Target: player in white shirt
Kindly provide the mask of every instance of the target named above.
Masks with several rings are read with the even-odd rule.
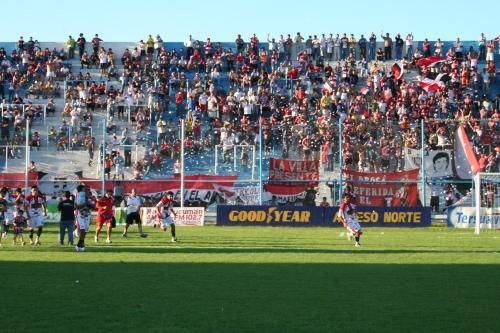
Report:
[[[362,233],[362,229],[356,217],[355,210],[355,205],[349,201],[351,201],[351,196],[349,193],[345,193],[343,203],[339,206],[338,216],[340,220],[343,224],[347,231],[349,241],[353,235],[355,238],[355,246],[358,247],[360,246],[359,240]]]
[[[31,186],[31,194],[26,197],[25,202],[25,206],[27,214],[29,231],[30,244],[41,245],[40,239],[43,231],[43,216],[47,215],[46,203],[45,198],[39,191],[38,186]],[[35,241],[33,243],[34,229],[37,228],[37,236]]]
[[[89,188],[83,185],[78,185],[77,190],[77,194],[75,199],[76,211],[76,216],[75,216],[77,224],[79,241],[76,247],[76,252],[85,252],[85,237],[89,230],[91,215],[91,209],[95,207],[95,201],[92,197]]]
[[[127,215],[126,220],[126,224],[124,228],[124,231],[122,235],[125,239],[128,237],[128,230],[130,226],[134,223],[136,223],[138,227],[140,235],[143,238],[147,237],[147,234],[143,232],[142,223],[139,210],[142,205],[142,201],[140,197],[136,193],[136,189],[132,188],[130,193],[126,201]]]
[[[173,191],[168,191],[166,195],[160,200],[156,206],[157,213],[157,217],[160,221],[160,226],[161,230],[166,231],[167,227],[170,225],[172,238],[172,242],[177,242],[174,218],[177,215],[173,209]]]

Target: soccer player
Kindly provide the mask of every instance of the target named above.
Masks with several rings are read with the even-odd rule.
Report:
[[[0,190],[3,194],[3,199],[5,200],[4,205],[4,212],[0,211],[0,216],[3,212],[3,221],[1,226],[0,224],[0,228],[4,231],[0,234],[0,244],[1,242],[1,238],[6,238],[8,233],[9,225],[13,218],[15,209],[14,206],[14,201],[12,197],[11,197],[9,193],[9,189],[6,187],[2,187]]]
[[[24,247],[25,243],[23,235],[24,229],[26,225],[26,219],[23,215],[23,211],[19,207],[18,209],[15,213],[15,215],[12,220],[13,228],[13,245],[16,245],[16,241],[19,237],[21,241],[21,245]]]
[[[31,188],[31,194],[26,197],[25,202],[25,206],[27,214],[29,231],[30,245],[41,245],[40,239],[43,231],[43,216],[46,216],[47,214],[46,204],[44,196],[40,193],[38,188],[35,184]],[[37,235],[34,243],[33,241],[34,231],[37,227]]]
[[[176,216],[176,213],[172,210],[174,204],[173,199],[173,191],[168,191],[166,195],[160,200],[156,206],[157,216],[160,221],[160,226],[161,230],[165,231],[169,225],[171,229],[172,242],[177,242],[174,219],[172,218]]]
[[[112,243],[111,239],[111,235],[113,226],[114,213],[113,208],[114,203],[112,190],[106,190],[105,195],[97,201],[96,208],[98,209],[98,213],[96,221],[96,230],[94,240],[97,243],[99,239],[99,235],[103,226],[106,224],[107,226],[106,243]]]
[[[1,222],[0,228],[2,228],[2,235],[4,231],[5,233],[6,225],[6,216],[8,209],[7,192],[3,187],[0,191],[0,224]],[[2,244],[2,238],[0,235],[0,247]]]
[[[353,235],[355,238],[355,246],[358,247],[360,246],[359,240],[362,233],[362,229],[356,217],[355,212],[355,205],[351,201],[351,197],[347,192],[343,197],[343,203],[339,206],[338,216],[340,220],[343,224],[347,231],[349,241]]]
[[[83,185],[77,185],[77,191],[75,205],[76,210],[75,212],[78,231],[78,236],[79,240],[77,245],[75,248],[77,252],[85,252],[85,239],[86,235],[89,230],[91,214],[91,210],[95,204],[91,197],[90,189]]]
[[[126,201],[127,212],[126,223],[122,236],[126,238],[128,236],[127,232],[131,224],[137,223],[140,235],[143,238],[147,237],[147,234],[143,232],[142,226],[142,222],[140,217],[139,210],[142,204],[141,198],[136,195],[136,189],[132,187],[131,192]]]

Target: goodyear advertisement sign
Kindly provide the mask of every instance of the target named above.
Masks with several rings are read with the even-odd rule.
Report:
[[[278,206],[227,206],[219,205],[217,208],[217,225],[234,225],[245,226],[252,225],[275,226],[342,226],[337,217],[338,207],[330,207],[326,208],[318,207],[306,207],[302,206],[296,207]],[[358,221],[364,226],[375,226],[416,227],[431,226],[431,212],[430,207],[357,207],[357,213]]]

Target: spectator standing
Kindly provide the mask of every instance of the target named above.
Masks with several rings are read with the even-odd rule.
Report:
[[[146,43],[146,52],[148,56],[152,57],[154,52],[155,47],[155,41],[152,36],[153,35],[149,35],[147,40]]]
[[[121,140],[121,144],[123,148],[124,154],[124,166],[127,167],[131,167],[132,165],[131,159],[132,153],[132,149],[131,144],[132,146],[132,141],[129,135],[124,135]]]
[[[75,48],[76,46],[76,42],[72,37],[70,34],[66,43],[66,47],[68,51],[68,59],[74,59]]]
[[[242,39],[241,34],[238,34],[236,40],[235,39],[236,50],[237,54],[242,53],[243,53],[245,46],[244,40]]]
[[[358,45],[360,54],[359,59],[366,59],[367,54],[366,51],[367,41],[363,34],[362,34],[358,42]]]
[[[82,32],[81,34],[80,32],[79,37],[76,42],[77,45],[79,50],[79,58],[81,59],[85,51],[86,41],[85,37],[84,36]],[[82,69],[83,67],[83,62],[82,64]]]
[[[163,41],[160,35],[158,34],[155,39],[154,46],[155,49],[157,53],[156,54],[156,59],[158,59],[160,57],[161,51],[163,47]]]
[[[372,61],[376,59],[376,44],[377,42],[375,33],[372,32],[370,37],[369,40],[369,48],[370,52],[369,56],[369,60]]]
[[[93,50],[93,54],[98,54],[99,48],[100,48],[100,44],[103,40],[100,38],[98,34],[95,34],[95,35],[91,42]]]
[[[118,179],[121,177],[122,180],[124,180],[124,169],[125,161],[123,157],[118,150],[116,153],[116,155],[113,160],[113,162],[115,166],[115,174],[113,178],[113,180]]]
[[[393,59],[392,58],[392,45],[393,43],[392,38],[391,38],[389,33],[386,33],[385,37],[382,33],[381,37],[383,38],[384,42],[384,55],[385,61]]]
[[[487,41],[485,36],[482,32],[478,40],[479,50],[479,59],[480,61],[484,61],[486,58],[486,47]]]
[[[396,56],[396,60],[402,60],[402,56],[404,44],[405,42],[401,37],[399,33],[398,33],[395,38]]]
[[[194,41],[192,37],[192,35],[189,35],[187,39],[184,42],[184,46],[186,50],[187,59],[189,60],[194,53]]]
[[[406,57],[409,62],[412,59],[413,55],[413,44],[414,38],[412,32],[408,33],[405,40],[406,46]]]

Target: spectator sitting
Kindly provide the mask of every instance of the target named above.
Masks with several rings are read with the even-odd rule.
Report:
[[[55,103],[53,98],[50,98],[47,103],[46,108],[46,110],[47,116],[50,112],[51,113],[55,115],[56,111]]]
[[[153,157],[152,164],[152,166],[156,169],[160,170],[162,165],[162,158],[161,154],[157,153],[155,153]]]
[[[109,82],[113,77],[116,80],[118,80],[118,73],[115,66],[113,65],[112,65],[108,67],[107,72],[107,78]]]
[[[37,168],[34,161],[31,161],[28,170],[29,173],[38,172]]]
[[[30,147],[36,150],[39,150],[41,145],[41,138],[38,132],[39,131],[35,131],[32,136],[30,144]]]
[[[72,150],[80,150],[82,147],[82,141],[79,134],[77,133],[75,133],[72,138],[71,140],[71,144]]]
[[[65,151],[67,148],[68,142],[68,138],[65,133],[58,139],[57,144],[56,148],[58,152],[60,150]]]
[[[133,179],[135,180],[139,180],[143,179],[143,166],[141,162],[140,161],[136,161],[133,166]]]
[[[51,126],[48,132],[48,138],[49,142],[55,142],[57,138],[58,134],[56,128],[53,126]]]
[[[116,125],[113,120],[113,117],[110,117],[106,125],[106,130],[108,134],[115,133],[116,133]]]

